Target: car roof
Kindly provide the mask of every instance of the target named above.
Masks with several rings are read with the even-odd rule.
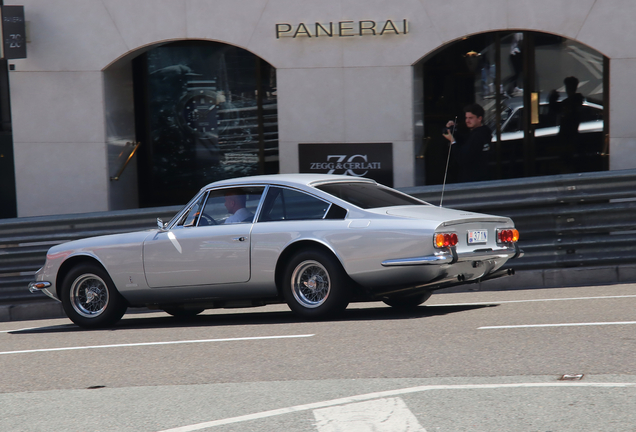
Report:
[[[294,174],[281,174],[263,175],[243,177],[224,180],[219,181],[208,184],[204,188],[239,185],[256,184],[274,184],[286,186],[312,186],[323,183],[338,182],[354,182],[377,183],[371,179],[344,175],[322,174],[308,174],[296,173]]]
[[[502,100],[503,105],[507,106],[513,110],[524,106],[524,102],[522,97],[515,97],[511,98]],[[593,102],[588,101],[586,97],[583,100],[583,105],[593,107],[599,109],[603,109],[602,105],[597,104]],[[540,104],[545,105],[549,103],[549,94],[541,93],[540,96]],[[557,102],[561,102],[567,98],[567,93],[559,93],[559,97]]]

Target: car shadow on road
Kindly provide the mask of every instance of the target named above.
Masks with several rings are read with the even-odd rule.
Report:
[[[226,314],[217,312],[210,314],[203,314],[188,318],[176,318],[169,315],[162,316],[150,315],[146,313],[136,313],[128,314],[112,328],[89,330],[83,329],[73,324],[68,324],[20,330],[11,333],[17,334],[50,333],[88,331],[113,331],[134,329],[195,327],[286,324],[316,322],[339,322],[424,319],[430,317],[459,313],[473,310],[499,306],[495,304],[427,306],[423,305],[410,310],[400,310],[384,306],[361,308],[352,308],[345,310],[340,316],[316,321],[310,321],[299,317],[290,311],[255,311],[251,309],[241,312],[232,311]]]

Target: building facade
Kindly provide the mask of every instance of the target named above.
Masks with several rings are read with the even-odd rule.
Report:
[[[399,187],[440,183],[447,158],[440,128],[450,119],[463,115],[463,105],[476,102],[486,107],[486,117],[493,132],[491,170],[493,179],[636,167],[636,123],[628,116],[636,96],[632,68],[636,66],[636,4],[629,0],[397,0],[391,1],[321,0],[23,0],[28,30],[28,58],[8,61],[15,199],[4,193],[3,202],[14,199],[19,217],[112,210],[182,203],[200,187],[217,178],[275,172],[331,172],[382,177],[384,182]],[[567,98],[563,78],[576,75],[587,112],[579,121],[581,135],[591,141],[575,148],[562,143],[564,110],[551,112],[550,93],[558,104]]]

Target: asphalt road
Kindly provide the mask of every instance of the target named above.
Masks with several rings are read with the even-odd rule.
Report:
[[[636,431],[636,284],[599,287],[437,294],[414,312],[399,313],[381,303],[353,304],[339,320],[301,323],[283,305],[254,309],[209,311],[187,322],[160,313],[129,313],[113,330],[83,331],[65,319],[0,323],[0,431],[310,431],[314,432],[499,431]]]

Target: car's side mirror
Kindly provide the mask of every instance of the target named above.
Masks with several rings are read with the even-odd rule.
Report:
[[[157,226],[160,231],[167,231],[166,227],[167,223],[166,225],[162,220],[163,219],[157,218]]]

